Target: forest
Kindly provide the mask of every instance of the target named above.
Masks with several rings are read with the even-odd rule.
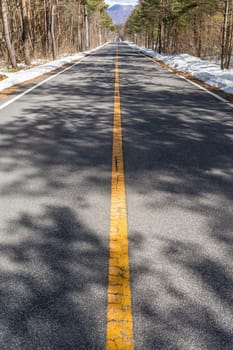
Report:
[[[125,39],[132,41],[141,46],[153,49],[161,53],[173,54],[182,53],[188,53],[206,59],[217,58],[221,63],[221,69],[227,69],[231,66],[231,62],[233,46],[233,0],[139,0],[139,3],[129,18],[124,27],[124,35]]]
[[[103,0],[4,0],[0,0],[1,5],[0,26],[0,60],[13,68],[17,67],[18,62],[25,62],[26,65],[30,65],[32,58],[38,58],[54,59],[61,54],[83,51],[97,46],[111,39],[115,28],[107,14],[107,6]]]
[[[97,46],[114,38],[116,29],[107,13],[107,6],[104,0],[0,0],[1,7],[0,24],[0,62],[15,68],[20,61],[29,66],[33,58],[56,59],[59,55],[86,50]],[[138,4],[124,26],[120,30],[121,36],[126,40],[134,41],[138,45],[153,49],[161,53],[175,54],[180,53],[188,53],[206,59],[217,58],[221,63],[221,69],[230,69],[233,47],[233,0],[139,0]]]

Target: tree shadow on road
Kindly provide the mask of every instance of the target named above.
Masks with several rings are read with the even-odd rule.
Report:
[[[0,244],[1,258],[0,272],[1,288],[1,299],[0,303],[1,315],[0,325],[1,333],[0,339],[1,349],[94,349],[105,349],[106,310],[107,298],[109,212],[111,177],[111,161],[113,105],[113,80],[112,65],[110,62],[108,78],[102,79],[103,68],[92,67],[91,77],[77,85],[77,74],[67,71],[67,80],[59,84],[53,81],[42,88],[27,96],[33,102],[24,107],[20,99],[15,106],[13,116],[8,120],[9,110],[5,110],[1,119],[0,151],[1,155],[1,240]],[[96,78],[98,85],[91,86]],[[91,179],[98,182],[98,187]],[[103,99],[107,105],[102,106]]]
[[[82,62],[78,75],[72,70],[66,72],[66,80],[52,81],[28,95],[31,101],[25,106],[20,99],[15,106],[15,115],[9,121],[6,114],[1,120],[0,146],[2,179],[0,188],[3,220],[0,250],[2,258],[1,271],[1,349],[104,349],[108,250],[106,217],[101,210],[102,200],[106,202],[102,208],[108,208],[110,194],[114,64],[112,60],[99,68],[97,52],[95,63]],[[203,93],[190,86],[184,87],[178,77],[176,83],[152,63],[140,70],[138,64],[132,64],[135,54],[130,57],[120,55],[121,93],[127,190],[137,194],[139,214],[148,211],[154,223],[148,237],[141,226],[130,232],[131,276],[133,294],[137,293],[134,315],[140,328],[135,328],[136,349],[181,349],[233,349],[233,335],[229,320],[232,315],[232,220],[232,155],[233,126],[231,109],[211,99],[203,101]],[[188,221],[194,216],[193,228],[182,224],[176,229],[176,214],[171,211],[175,207]],[[160,211],[167,211],[167,219],[172,229],[159,217]],[[165,89],[158,80],[162,75],[170,89]],[[202,238],[198,236],[198,227],[207,229]],[[157,75],[158,83],[150,78]],[[183,233],[179,236],[176,231],[180,228]],[[164,234],[158,231],[159,222]],[[146,197],[145,204],[139,197]],[[101,224],[105,227],[101,233]]]
[[[1,327],[2,331],[1,344],[1,349],[104,349],[104,336],[99,332],[103,328],[105,303],[101,304],[100,300],[104,301],[107,273],[106,265],[108,253],[106,246],[87,228],[69,207],[50,206],[44,208],[44,212],[39,216],[34,216],[23,213],[16,221],[11,223],[11,241],[7,244],[1,244],[1,260],[3,264],[1,268]],[[94,318],[97,308],[100,318]],[[92,286],[96,287],[95,293]]]
[[[233,336],[232,321],[233,315],[232,298],[233,276],[232,271],[233,261],[232,257],[233,211],[232,207],[233,187],[233,129],[232,108],[163,70],[145,58],[140,61],[130,62],[130,48],[120,55],[121,95],[126,177],[129,207],[129,226],[132,237],[136,232],[140,242],[140,249],[130,249],[132,267],[136,268],[132,272],[132,288],[135,322],[135,336],[138,349],[172,349],[176,350],[193,349],[229,350],[233,348]],[[143,265],[146,273],[137,275],[136,265]],[[135,214],[132,218],[130,211]]]

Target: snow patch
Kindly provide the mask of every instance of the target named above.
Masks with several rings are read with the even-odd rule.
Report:
[[[0,73],[9,77],[1,81],[0,82],[0,91],[21,83],[31,80],[44,74],[48,73],[74,61],[76,61],[88,55],[98,49],[102,47],[107,44],[104,44],[94,49],[87,51],[81,52],[71,55],[66,55],[61,58],[57,60],[53,61],[28,69],[22,69],[16,72],[8,72],[4,70],[1,70]],[[33,64],[37,63],[41,61],[34,61]],[[19,65],[22,67],[24,65]]]
[[[140,51],[150,57],[159,59],[171,67],[179,71],[190,74],[200,80],[212,86],[220,89],[227,93],[233,94],[233,69],[225,70],[221,70],[219,64],[214,62],[215,61],[210,62],[206,61],[194,56],[187,54],[167,55],[163,54],[159,54],[153,50],[140,47],[131,42],[125,42],[131,47],[136,49]]]

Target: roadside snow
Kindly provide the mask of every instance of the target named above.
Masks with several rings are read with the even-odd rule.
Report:
[[[0,74],[7,75],[8,77],[0,82],[0,91],[10,87],[14,85],[22,83],[29,80],[33,79],[58,68],[63,66],[64,65],[80,59],[85,56],[93,52],[99,48],[103,46],[103,44],[95,49],[83,52],[80,52],[76,54],[63,57],[61,59],[53,61],[28,69],[23,69],[17,72],[6,72],[2,70],[1,69]]]
[[[159,54],[153,50],[140,47],[130,42],[125,42],[130,46],[137,49],[150,57],[154,57],[162,61],[173,68],[179,71],[188,73],[212,86],[217,87],[227,93],[233,94],[233,69],[222,71],[217,63],[202,60],[198,58],[187,54],[171,55],[167,55]],[[8,76],[9,77],[0,82],[0,91],[10,87],[14,85],[19,84],[37,77],[63,66],[64,65],[80,59],[101,47],[89,51],[81,52],[76,54],[63,57],[60,59],[28,69],[23,69],[15,73],[11,72],[0,71],[0,73]]]
[[[233,94],[233,69],[225,70],[221,70],[219,65],[213,62],[209,62],[193,56],[187,54],[169,55],[159,54],[153,50],[140,47],[131,42],[125,42],[131,47],[137,49],[145,54],[150,57],[154,57],[162,61],[166,64],[175,69],[182,72],[188,73],[192,75],[202,81],[212,86],[217,87],[227,93]]]

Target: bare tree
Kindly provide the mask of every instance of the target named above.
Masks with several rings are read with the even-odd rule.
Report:
[[[87,6],[85,3],[84,8],[85,24],[85,37],[86,47],[86,51],[89,47],[89,20],[88,15]]]
[[[111,21],[107,14],[107,8],[103,0],[10,0],[0,0],[0,34],[4,32],[3,38],[6,40],[0,41],[1,49],[1,56],[11,62],[12,66],[16,66],[16,57],[24,59],[29,65],[31,57],[44,57],[48,58],[52,56],[55,59],[58,53],[71,53],[95,47],[99,42],[99,37],[104,41],[109,40],[111,35],[112,25]]]
[[[28,17],[27,8],[28,0],[21,0],[21,7],[22,17],[23,29],[22,40],[23,38],[24,53],[25,63],[28,65],[30,65],[30,58],[29,39],[30,39],[29,32],[29,21]]]
[[[229,68],[231,59],[232,52],[233,36],[233,0],[225,0],[224,13],[224,20],[222,34],[222,40],[221,61],[221,69],[228,68]]]
[[[17,66],[15,51],[11,41],[10,33],[10,29],[8,15],[8,9],[7,2],[6,0],[2,0],[1,3],[2,18],[3,24],[4,33],[4,37],[6,44],[7,49],[9,58],[12,66],[14,68],[18,67]]]
[[[52,51],[53,59],[56,59],[57,53],[56,39],[55,32],[55,18],[56,4],[56,0],[52,0],[52,4],[51,17],[51,29],[52,45]]]

